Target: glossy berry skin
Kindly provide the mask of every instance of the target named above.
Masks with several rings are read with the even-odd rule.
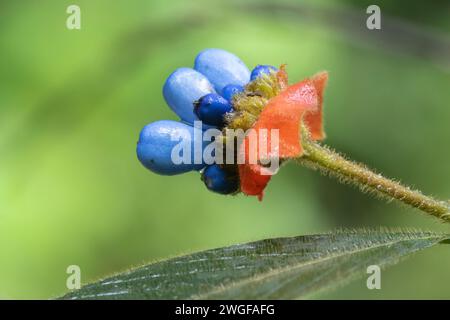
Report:
[[[189,68],[177,68],[167,79],[163,88],[163,95],[170,108],[184,121],[191,124],[198,119],[197,118],[193,111],[194,106],[194,102],[201,98],[203,96],[209,93],[215,93],[213,86],[210,82],[204,75],[193,69]]]
[[[218,165],[216,163],[205,168],[202,174],[202,179],[209,190],[221,194],[231,194],[237,192],[239,189],[239,181],[237,176],[232,175]]]
[[[272,72],[277,72],[278,70],[278,69],[272,66],[268,65],[258,65],[252,70],[251,75],[251,81],[252,81],[258,78],[264,74],[268,75],[269,74]]]
[[[221,49],[206,49],[199,53],[195,60],[194,69],[204,75],[214,86],[217,93],[221,94],[224,87],[229,84],[234,84],[244,86],[250,81],[250,72],[246,66],[236,55]]]
[[[202,133],[200,129],[194,127],[177,121],[167,120],[160,120],[147,125],[142,129],[137,146],[137,155],[140,162],[148,169],[156,173],[163,175],[174,175],[201,169],[206,165],[203,162],[199,164],[195,164],[195,154],[202,159],[202,152],[206,144],[204,141],[200,148],[195,148],[194,143],[194,139],[199,136],[201,140]],[[172,151],[176,145],[179,145],[181,141],[185,141],[190,153],[190,158],[188,163],[175,164],[172,157]]]
[[[228,84],[230,85],[225,86],[222,91],[222,96],[227,100],[230,102],[232,102],[232,100],[233,96],[240,93],[244,91],[244,87],[240,85]]]
[[[214,93],[211,93],[204,96],[196,103],[195,110],[196,116],[206,124],[214,126],[222,127],[224,124],[224,115],[227,113],[232,111],[232,105],[226,99],[219,95]]]

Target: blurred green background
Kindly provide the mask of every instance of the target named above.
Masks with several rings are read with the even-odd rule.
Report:
[[[376,1],[382,10],[382,31],[370,31],[365,28],[366,8],[373,1],[211,1],[123,0],[31,1],[1,1],[0,9],[0,298],[51,298],[66,292],[66,266],[74,264],[81,266],[83,283],[154,260],[192,251],[270,237],[297,235],[323,232],[341,226],[403,226],[449,231],[448,227],[405,207],[381,201],[294,164],[288,165],[271,181],[262,204],[254,198],[220,196],[206,191],[197,173],[170,177],[158,176],[144,169],[136,158],[135,149],[139,131],[145,124],[160,119],[177,119],[165,104],[161,91],[165,78],[178,66],[192,66],[196,53],[205,48],[216,47],[235,52],[251,69],[257,64],[287,64],[291,81],[297,81],[320,70],[328,70],[331,76],[325,99],[327,144],[393,177],[443,199],[450,199],[450,35],[449,2]],[[382,290],[367,290],[364,278],[317,298],[450,298],[449,247],[439,246],[414,256],[382,273]],[[77,3],[81,8],[81,31],[66,29],[66,7]]]

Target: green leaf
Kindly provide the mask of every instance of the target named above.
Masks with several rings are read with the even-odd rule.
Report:
[[[85,286],[78,290],[66,294],[62,299],[286,299],[303,298],[321,291],[344,283],[359,276],[367,275],[366,270],[369,265],[378,265],[382,267],[396,263],[402,258],[414,252],[448,240],[450,236],[431,232],[413,231],[367,230],[341,230],[333,233],[285,238],[270,239],[200,252],[150,264]]]

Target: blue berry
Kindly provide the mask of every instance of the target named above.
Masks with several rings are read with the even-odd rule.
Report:
[[[209,190],[217,193],[224,194],[231,194],[237,192],[239,189],[239,181],[237,176],[230,173],[216,164],[213,164],[205,168],[202,174],[202,179]]]
[[[232,111],[232,105],[225,99],[221,96],[215,93],[211,93],[202,97],[196,104],[194,109],[197,116],[201,120],[206,124],[220,127],[224,125],[224,115],[227,113]]]
[[[222,91],[222,96],[226,99],[231,102],[234,95],[235,95],[244,91],[244,87],[240,85],[228,84],[230,85],[225,86]]]
[[[246,66],[236,55],[221,49],[206,49],[199,53],[196,58],[195,61],[194,69],[206,76],[213,85],[218,93],[221,94],[224,87],[229,84],[245,85],[249,82],[250,76],[250,72]]]
[[[137,156],[141,163],[148,169],[156,173],[164,175],[173,175],[201,169],[205,166],[202,155],[203,149],[207,145],[207,141],[202,143],[202,148],[196,148],[194,141],[196,136],[202,136],[201,129],[195,128],[189,125],[180,122],[169,120],[161,120],[147,125],[142,129],[137,146]],[[172,153],[175,147],[185,141],[189,159],[185,163],[175,164]],[[196,164],[195,162],[196,154],[202,163]]]
[[[264,74],[268,75],[272,72],[277,72],[278,70],[278,69],[272,66],[268,65],[258,65],[252,70],[251,77],[250,76],[251,80],[252,81],[256,79]]]
[[[198,120],[193,112],[194,102],[203,96],[209,93],[215,93],[213,86],[206,77],[194,69],[188,68],[179,68],[172,73],[167,79],[163,88],[163,94],[166,101],[170,108],[184,121],[192,124],[196,120]]]

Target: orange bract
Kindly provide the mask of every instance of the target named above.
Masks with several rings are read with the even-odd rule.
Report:
[[[320,140],[325,137],[322,126],[322,113],[323,91],[329,76],[326,72],[322,72],[313,77],[287,87],[278,95],[270,99],[252,128],[258,137],[255,144],[250,143],[250,136],[247,135],[240,147],[240,153],[244,155],[245,163],[239,165],[239,171],[241,190],[244,194],[258,196],[262,200],[264,190],[272,175],[263,175],[265,168],[258,164],[250,163],[249,158],[253,155],[258,162],[263,159],[257,151],[262,147],[267,149],[266,159],[277,155],[281,159],[292,158],[301,156],[303,152],[300,137],[300,124],[302,119],[310,131],[311,139]],[[272,146],[270,133],[273,128],[278,130],[279,143]],[[281,80],[287,78],[282,68],[278,75]],[[262,142],[266,146],[259,146]]]

